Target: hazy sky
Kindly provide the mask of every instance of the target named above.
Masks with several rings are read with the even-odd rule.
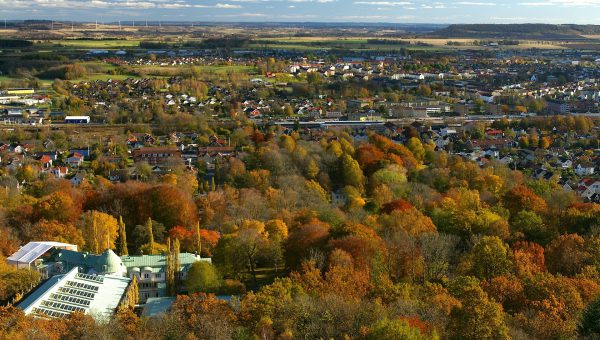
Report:
[[[386,1],[356,0],[0,0],[0,15],[8,19],[39,19],[103,21],[125,20],[223,21],[336,22],[383,22],[406,23],[504,23],[527,22],[600,24],[600,0],[521,0],[489,1],[483,0],[461,1],[445,0],[435,1],[413,0]]]

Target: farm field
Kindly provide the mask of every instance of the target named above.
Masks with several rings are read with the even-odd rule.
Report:
[[[349,48],[361,50],[397,50],[403,47],[412,50],[434,50],[447,49],[458,50],[467,48],[472,49],[485,49],[491,47],[485,46],[477,46],[473,44],[474,39],[461,38],[457,39],[425,38],[404,38],[356,37],[341,38],[337,37],[288,37],[284,38],[262,39],[253,40],[252,46],[256,48],[276,48],[296,50],[313,50],[337,48]],[[563,43],[552,41],[520,41],[520,45],[502,46],[496,47],[499,49],[528,49],[532,48],[543,49],[561,49],[565,48]],[[372,43],[368,41],[373,39],[378,40],[389,41],[389,44],[383,43]],[[449,45],[450,42],[459,43],[456,45]]]
[[[66,39],[64,40],[50,40],[49,42],[45,42],[39,45],[46,45],[50,47],[57,47],[61,46],[73,48],[78,49],[112,49],[135,48],[139,47],[140,39],[119,39],[103,40],[99,39],[79,40],[70,40]]]

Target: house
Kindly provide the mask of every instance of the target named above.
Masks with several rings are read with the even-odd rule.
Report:
[[[440,134],[441,136],[445,136],[453,134],[457,134],[457,130],[455,128],[445,127],[440,130]]]
[[[370,107],[371,105],[371,101],[367,99],[359,99],[357,100],[348,100],[346,101],[346,105],[349,110],[355,110],[355,109],[359,110],[363,108]]]
[[[85,158],[89,158],[91,154],[91,152],[89,148],[73,148],[68,151],[72,154],[73,154],[77,153],[81,155]]]
[[[595,167],[591,164],[578,164],[575,170],[575,173],[579,176],[583,177],[584,176],[589,176],[594,174],[595,172]]]
[[[484,150],[484,156],[487,157],[495,159],[499,158],[500,154],[499,150],[493,146],[489,148]]]
[[[59,178],[64,178],[68,173],[68,168],[66,167],[55,167],[51,169],[50,169],[49,173],[53,175],[56,178],[61,179]]]
[[[569,159],[564,157],[559,157],[557,161],[557,165],[561,168],[564,169],[568,169],[572,167],[573,166],[573,162]]]
[[[70,183],[74,186],[78,186],[82,183],[85,178],[85,175],[87,175],[83,172],[78,172],[75,176],[70,179]]]
[[[51,152],[43,152],[37,153],[37,156],[41,158],[40,159],[44,156],[47,156],[51,159],[50,160],[54,162],[55,161],[58,159],[59,154],[57,151],[53,151]],[[45,143],[44,147],[47,148],[49,143]]]
[[[12,147],[12,151],[17,154],[23,154],[28,152],[33,148],[31,145],[25,144],[17,144]]]
[[[164,164],[178,160],[181,160],[181,151],[175,147],[146,147],[142,148],[137,148],[132,151],[132,156],[135,163],[146,162],[151,165]]]
[[[547,107],[550,113],[555,114],[568,114],[572,111],[572,107],[570,103],[562,101],[551,100],[547,100]]]
[[[502,130],[493,129],[489,129],[485,131],[485,133],[486,137],[492,139],[498,139],[504,137],[504,134]]]
[[[83,165],[84,157],[83,155],[77,152],[76,152],[71,155],[71,156],[67,158],[67,164],[71,167],[77,168]]]
[[[43,168],[47,168],[45,169],[52,167],[52,161],[51,157],[47,155],[43,155],[40,159],[40,162]]]
[[[600,180],[595,180],[588,178],[587,178],[580,181],[578,186],[577,191],[581,197],[587,200],[591,200],[592,196],[595,194],[600,194]]]
[[[348,201],[348,197],[345,192],[339,191],[333,191],[330,193],[331,197],[331,201],[333,205],[340,206],[346,205]]]

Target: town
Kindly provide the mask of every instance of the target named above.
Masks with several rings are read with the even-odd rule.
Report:
[[[0,321],[0,338],[27,338],[44,331],[49,339],[71,338],[94,332],[101,338],[284,339],[307,338],[427,339],[592,338],[600,334],[600,80],[600,40],[588,31],[599,27],[542,27],[548,35],[530,36],[540,26],[516,25],[510,31],[483,36],[487,29],[503,29],[490,24],[473,37],[461,26],[318,25],[195,25],[161,22],[134,25],[37,21],[6,22],[0,45]]]

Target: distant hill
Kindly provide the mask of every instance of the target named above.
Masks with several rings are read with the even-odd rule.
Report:
[[[584,39],[583,35],[591,35],[600,34],[600,25],[562,25],[540,24],[455,24],[435,31],[430,35],[441,38],[463,38],[486,39],[536,39],[559,40],[571,40]]]

